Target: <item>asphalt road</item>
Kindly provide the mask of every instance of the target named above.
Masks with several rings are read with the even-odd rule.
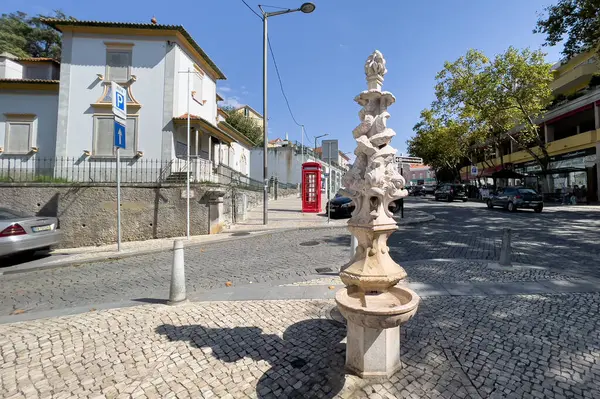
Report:
[[[499,209],[488,210],[483,203],[437,202],[425,198],[411,199],[405,205],[436,215],[437,220],[424,224],[401,227],[389,240],[392,256],[399,262],[429,259],[498,259],[502,229],[508,227],[513,230],[513,259],[518,262],[548,267],[558,272],[600,277],[600,208],[566,207],[547,208],[540,215],[530,211],[507,212]],[[81,266],[0,276],[0,316],[23,312],[34,312],[132,300],[146,301],[167,298],[172,258],[170,251],[112,261],[92,263]],[[215,243],[185,250],[187,289],[192,294],[207,289],[223,286],[229,280],[235,285],[276,280],[300,275],[315,274],[317,268],[337,269],[348,259],[350,241],[346,228],[292,231],[253,237],[233,242]]]

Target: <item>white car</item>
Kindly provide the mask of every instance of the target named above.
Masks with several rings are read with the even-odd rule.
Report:
[[[0,256],[16,254],[16,253],[33,254],[36,250],[49,249],[60,242],[61,236],[58,219],[54,217],[41,217],[29,215],[5,208],[0,208]]]

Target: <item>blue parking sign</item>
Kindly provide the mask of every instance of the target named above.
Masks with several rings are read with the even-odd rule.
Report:
[[[124,120],[127,119],[127,96],[126,89],[114,82],[111,82],[112,108],[113,114],[117,117]]]
[[[120,123],[117,119],[115,119],[114,124],[114,146],[116,147],[125,149],[126,147],[126,127],[125,125]]]

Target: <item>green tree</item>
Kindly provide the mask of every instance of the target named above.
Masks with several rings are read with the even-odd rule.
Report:
[[[448,62],[437,76],[436,99],[433,106],[437,113],[450,120],[455,120],[458,125],[467,125],[469,141],[474,144],[498,146],[509,139],[518,149],[528,152],[544,171],[548,169],[549,157],[543,136],[536,121],[543,115],[552,98],[550,86],[552,80],[551,65],[545,62],[542,51],[520,50],[510,47],[507,51],[490,60],[479,51],[471,50],[464,56],[452,63]]]
[[[60,59],[61,51],[61,36],[59,32],[41,22],[42,18],[71,19],[75,19],[66,15],[60,11],[54,11],[54,14],[50,16],[44,16],[40,15],[32,17],[23,12],[18,11],[14,13],[4,14],[0,15],[0,53],[7,52],[11,53],[19,57],[47,57],[56,59]]]
[[[413,128],[415,135],[407,141],[408,152],[413,156],[421,157],[425,163],[431,167],[435,172],[437,176],[450,174],[454,180],[460,180],[460,168],[463,164],[469,148],[468,137],[468,127],[464,124],[462,124],[453,119],[446,119],[437,115],[435,111],[431,109],[426,109],[421,112],[420,120]]]
[[[228,115],[226,122],[245,136],[252,141],[255,145],[259,146],[263,144],[264,140],[263,128],[253,119],[245,116],[242,112],[236,112],[235,108],[230,106],[226,106],[222,108]]]
[[[545,13],[538,19],[534,33],[540,33],[546,35],[545,45],[554,46],[565,40],[562,53],[567,59],[578,53],[597,49],[600,38],[600,0],[558,0],[557,4],[549,6],[544,9]]]

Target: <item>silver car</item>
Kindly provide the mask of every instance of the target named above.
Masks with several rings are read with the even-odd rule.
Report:
[[[27,253],[31,254],[37,250],[47,249],[59,243],[61,238],[61,233],[59,227],[58,219],[53,217],[40,217],[28,215],[12,210],[5,208],[0,208],[0,256],[8,255],[16,253]]]

